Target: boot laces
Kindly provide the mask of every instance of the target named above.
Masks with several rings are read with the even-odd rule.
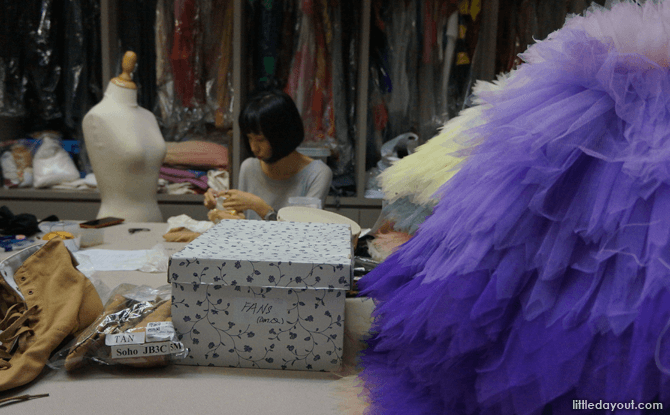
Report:
[[[14,349],[20,337],[28,333],[32,333],[33,329],[26,325],[29,318],[37,313],[37,306],[34,306],[22,312],[18,310],[18,303],[10,307],[6,314],[5,318],[0,323],[0,370],[11,367],[10,361]]]

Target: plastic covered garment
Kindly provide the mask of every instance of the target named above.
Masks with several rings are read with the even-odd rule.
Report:
[[[63,51],[58,43],[59,17],[58,3],[53,1],[32,0],[8,9],[18,14],[7,17],[18,22],[16,30],[6,41],[23,46],[24,50],[15,61],[22,71],[20,78],[14,78],[15,81],[19,79],[25,89],[21,91],[24,108],[24,114],[37,116],[40,120],[49,121],[62,117],[62,113],[57,94],[63,68],[61,64],[61,55]]]
[[[535,39],[544,39],[552,32],[560,28],[565,22],[565,16],[572,13],[579,14],[592,4],[606,5],[606,0],[499,0],[496,54],[496,64],[495,69],[497,73],[510,71],[521,62],[518,55],[527,49],[529,45],[535,43]]]
[[[627,2],[614,5],[611,10],[597,8],[569,20],[561,30],[529,48],[523,55],[524,62],[503,89],[479,94],[487,106],[484,124],[467,132],[479,140],[457,173],[440,190],[441,198],[432,214],[406,244],[358,282],[361,290],[377,302],[372,338],[362,358],[362,375],[372,401],[371,414],[542,414],[544,409],[554,414],[573,413],[572,400],[670,403],[669,352],[670,336],[665,328],[670,316],[670,172],[670,94],[669,51],[670,39],[670,2],[637,4]]]
[[[300,25],[297,50],[292,63],[286,91],[293,98],[303,119],[305,130],[305,137],[304,144],[313,146],[317,143],[334,140],[335,132],[334,114],[332,96],[332,22],[329,8],[325,0],[300,0]]]
[[[208,93],[208,98],[215,96],[213,106],[216,112],[215,125],[220,128],[232,129],[233,121],[233,110],[234,94],[232,78],[233,36],[233,26],[234,8],[229,4],[217,4],[214,10],[215,15],[214,22],[222,21],[222,25],[217,25],[217,36],[213,37],[212,42],[214,51],[218,52],[218,63],[216,57],[212,57],[213,53],[211,54],[209,59],[214,61],[213,69],[208,78],[206,86]]]
[[[367,151],[371,156],[378,155],[383,143],[401,134],[415,130],[414,122],[418,116],[418,94],[416,81],[417,67],[420,58],[419,51],[420,46],[417,28],[421,26],[417,15],[421,1],[415,0],[407,2],[397,2],[379,1],[374,3],[372,10],[370,57],[370,84],[369,88],[370,102],[368,110],[372,113],[369,117],[368,135],[373,151]],[[376,163],[375,159],[365,164]]]
[[[145,368],[149,367],[164,366],[184,357],[188,352],[177,339],[171,320],[171,290],[169,286],[154,288],[129,284],[121,284],[113,290],[99,317],[69,344],[53,356],[49,363],[50,367],[59,369],[64,367],[68,371],[75,371],[92,363],[107,365],[120,365]]]
[[[118,30],[119,53],[117,59],[115,73],[121,74],[123,57],[126,51],[134,51],[138,58],[132,81],[137,85],[138,95],[138,104],[144,108],[152,111],[155,106],[157,90],[156,73],[154,69],[156,60],[155,22],[157,13],[157,0],[119,0],[115,6],[119,21],[122,22],[122,30]]]
[[[3,0],[0,4],[3,11],[0,15],[0,115],[5,116],[23,116],[25,112],[24,98],[25,88],[22,82],[24,69],[21,49],[21,43],[16,41],[21,30],[21,13],[26,11],[22,4],[11,0]]]
[[[232,129],[234,96],[232,87],[233,25],[234,4],[232,0],[156,0],[156,14],[154,31],[156,57],[155,70],[157,95],[154,110],[166,141],[180,141],[187,137],[194,137],[214,141],[227,141],[225,134],[212,130],[213,126],[227,131]]]
[[[282,89],[286,85],[291,69],[290,65],[296,46],[295,41],[300,23],[297,19],[300,1],[292,0],[276,0],[272,1],[251,1],[247,2],[248,29],[247,36],[252,46],[253,52],[252,56],[253,80],[256,87],[270,86]]]
[[[203,100],[201,85],[199,81],[198,52],[196,48],[196,36],[201,35],[197,29],[197,20],[199,19],[196,0],[175,0],[174,15],[174,34],[170,59],[172,64],[176,95],[182,105],[188,108],[194,106]]]
[[[335,177],[334,187],[342,187],[349,183],[353,183],[357,88],[357,67],[361,3],[353,0],[344,0],[333,2],[321,0],[276,0],[271,2],[255,0],[246,3],[246,13],[248,17],[246,34],[252,49],[253,82],[256,89],[276,88],[282,89],[290,95],[296,103],[305,127],[305,138],[300,151],[311,156],[318,154],[329,155],[328,163]]]
[[[419,67],[419,103],[421,110],[419,124],[419,133],[424,140],[433,135],[438,128],[451,118],[449,111],[449,86],[459,32],[459,13],[454,2],[425,1],[423,9],[424,29],[422,58]],[[474,13],[475,18],[481,12],[477,9]]]
[[[370,68],[366,169],[370,169],[379,159],[381,146],[390,139],[404,133],[411,132],[418,134],[422,144],[434,136],[445,123],[467,106],[473,83],[472,75],[479,36],[479,26],[482,19],[482,2],[477,0],[448,1],[428,0],[414,0],[402,2],[376,1],[372,5]]]
[[[65,32],[63,43],[65,49],[63,53],[63,78],[62,82],[64,123],[67,127],[66,134],[78,139],[83,147],[81,128],[81,123],[85,115],[102,97],[102,77],[100,19],[100,0],[72,0],[64,3],[64,21],[63,25]],[[82,154],[83,158],[82,162],[86,164],[86,154]],[[62,44],[58,41],[56,47]]]
[[[461,111],[459,116],[448,121],[436,136],[417,148],[415,152],[397,161],[381,172],[377,178],[384,196],[384,203],[381,215],[374,230],[384,223],[392,223],[395,231],[414,234],[439,201],[438,189],[441,187],[457,173],[470,150],[476,143],[476,138],[468,135],[468,131],[484,123],[484,111],[491,106],[474,97],[475,106]],[[479,81],[473,88],[475,95],[504,88],[510,75],[502,75],[494,82]]]
[[[0,15],[0,83],[0,116],[31,117],[31,127],[37,130],[49,127],[67,129],[69,134],[78,137],[81,120],[90,107],[98,101],[101,95],[101,78],[99,0],[75,0],[64,2],[45,0],[30,0],[22,2],[4,0],[0,5],[3,11]]]

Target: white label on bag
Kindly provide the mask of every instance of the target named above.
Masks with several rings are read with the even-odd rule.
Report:
[[[175,331],[172,322],[168,321],[161,322],[151,322],[147,324],[146,331],[146,342],[156,342],[161,341],[172,340],[175,335]]]
[[[245,324],[274,325],[283,325],[288,319],[287,301],[279,299],[257,298],[235,298],[232,303],[234,310],[235,318],[237,322]]]
[[[105,344],[108,346],[122,345],[135,344],[143,344],[145,341],[145,332],[141,331],[136,332],[129,332],[113,334],[107,334],[105,338]]]
[[[136,345],[138,344],[133,344],[121,346],[112,346],[111,351],[112,359],[127,358],[133,358],[155,356],[166,355],[179,352],[183,350],[181,343],[166,341],[164,342],[159,342],[148,344]]]

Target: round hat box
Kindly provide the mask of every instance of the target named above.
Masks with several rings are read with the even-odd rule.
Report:
[[[354,221],[344,216],[325,210],[301,206],[289,206],[280,209],[277,214],[277,221],[298,222],[331,223],[338,224],[346,224],[350,225],[352,236],[352,245],[355,247],[362,228]]]

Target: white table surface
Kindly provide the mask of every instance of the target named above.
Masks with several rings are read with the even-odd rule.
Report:
[[[352,386],[351,378],[341,380],[343,375],[352,373],[350,366],[346,366],[342,373],[203,367],[172,365],[163,368],[139,369],[110,366],[91,365],[72,375],[63,370],[44,369],[39,378],[28,385],[0,393],[0,399],[26,394],[49,394],[48,397],[10,404],[0,405],[1,415],[10,414],[147,414],[217,414],[254,415],[263,414],[284,415],[352,413],[350,406],[360,391]],[[104,243],[90,249],[150,249],[160,242],[171,254],[180,250],[185,243],[167,243],[162,237],[168,227],[166,223],[127,223],[104,228]],[[358,340],[368,332],[372,301],[355,298],[347,300],[345,310],[345,337]],[[122,283],[128,283],[156,287],[167,284],[167,273],[145,273],[137,271],[108,271],[95,274],[111,289]],[[354,361],[355,353],[350,346],[343,359],[350,364]],[[150,232],[129,233],[128,228],[150,228]],[[0,253],[1,260],[12,253]]]

